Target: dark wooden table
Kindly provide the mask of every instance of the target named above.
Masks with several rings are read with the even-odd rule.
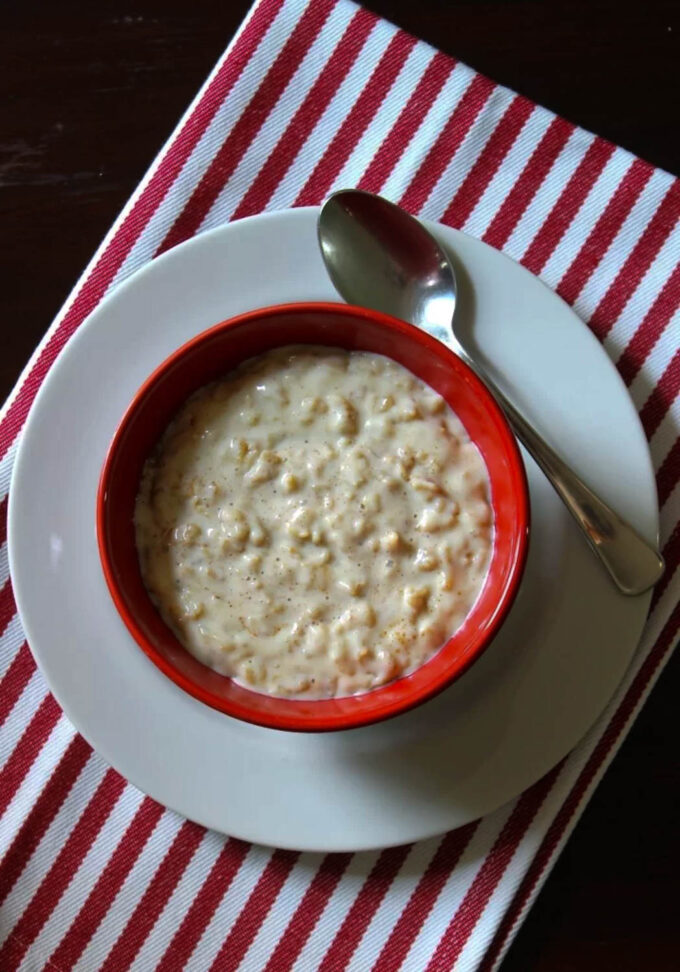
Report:
[[[0,96],[0,261],[3,283],[0,370],[0,399],[8,393],[25,362],[99,242],[248,9],[249,0],[59,0],[6,0],[2,8]],[[680,968],[680,770],[677,699],[680,694],[680,659],[674,658],[588,808],[506,958],[503,972],[677,972]],[[367,0],[366,6],[503,83],[674,173],[680,172],[679,114],[680,8],[676,0],[545,0],[416,0]]]

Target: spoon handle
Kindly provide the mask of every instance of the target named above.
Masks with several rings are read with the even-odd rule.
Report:
[[[516,434],[542,470],[580,526],[589,544],[606,568],[619,589],[626,595],[640,594],[654,586],[664,572],[664,562],[656,549],[640,536],[638,532],[589,488],[573,470],[568,466],[523,417],[486,374],[479,374],[506,415]],[[469,362],[475,371],[481,372],[477,363]]]

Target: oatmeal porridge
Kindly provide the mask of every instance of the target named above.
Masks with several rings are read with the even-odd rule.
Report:
[[[244,363],[230,375],[198,391],[185,403],[145,465],[135,511],[135,528],[143,579],[158,610],[187,649],[204,664],[257,691],[288,697],[324,698],[364,692],[414,670],[432,656],[465,619],[482,588],[490,557],[493,527],[486,470],[482,458],[448,404],[427,385],[391,359],[371,353],[305,346],[276,349]]]

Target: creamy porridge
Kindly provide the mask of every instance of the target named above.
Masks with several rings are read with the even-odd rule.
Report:
[[[136,536],[144,582],[161,614],[189,651],[203,663],[255,690],[282,696],[319,698],[362,693],[415,669],[430,657],[464,621],[481,589],[489,562],[493,528],[485,465],[456,416],[442,398],[398,363],[377,354],[305,346],[278,349],[248,361],[231,374],[193,394],[173,420],[144,468],[135,514]]]

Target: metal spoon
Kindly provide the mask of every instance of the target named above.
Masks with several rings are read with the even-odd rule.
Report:
[[[628,595],[640,594],[654,585],[663,573],[664,563],[658,552],[583,482],[504,396],[478,362],[473,361],[456,336],[454,326],[457,286],[453,268],[445,252],[419,221],[383,197],[357,190],[345,190],[333,194],[322,207],[318,222],[318,237],[325,265],[332,281],[341,296],[350,303],[382,311],[427,329],[444,338],[453,349],[482,379],[503,409],[516,434],[541,468],[581,528],[589,544],[621,591]]]

